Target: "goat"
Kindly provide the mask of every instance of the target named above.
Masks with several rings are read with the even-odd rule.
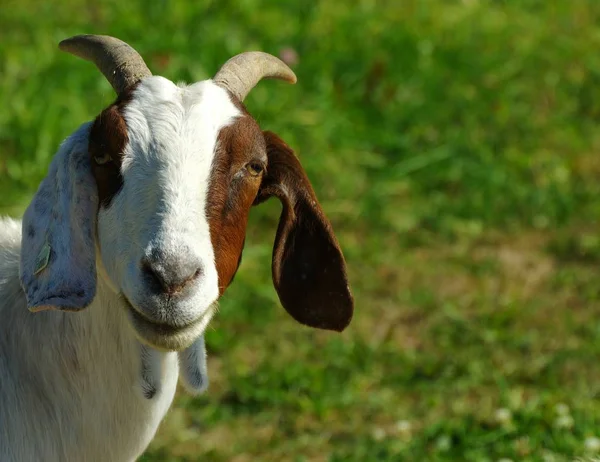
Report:
[[[343,254],[303,168],[291,149],[274,132],[262,131],[242,103],[247,94],[262,78],[275,78],[295,83],[297,77],[282,61],[264,52],[246,52],[229,59],[213,78],[185,86],[151,74],[140,55],[126,43],[109,36],[80,35],[60,42],[59,48],[94,63],[115,89],[118,98],[92,121],[84,123],[62,143],[22,220],[0,219],[0,459],[4,461],[133,461],[145,451],[173,400],[178,377],[189,391],[199,393],[207,387],[206,362],[203,333],[240,264],[250,207],[275,196],[283,203],[272,255],[272,279],[282,306],[298,322],[316,328],[342,331],[352,319],[353,305]]]

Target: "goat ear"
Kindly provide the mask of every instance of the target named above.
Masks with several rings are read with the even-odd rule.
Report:
[[[272,273],[274,285],[283,306],[290,315],[299,322],[312,327],[341,331],[349,324],[353,314],[353,299],[348,283],[344,258],[331,226],[323,212],[305,172],[292,150],[273,132],[264,132],[267,149],[268,165],[255,204],[274,196],[281,200],[283,207],[275,240],[272,261]]]
[[[94,299],[96,287],[95,242],[94,238],[95,222],[98,203],[96,184],[92,174],[88,151],[88,137],[91,124],[87,122],[63,142],[51,163],[48,173],[23,216],[20,279],[26,295],[29,310],[33,312],[49,309],[76,311],[85,307]]]

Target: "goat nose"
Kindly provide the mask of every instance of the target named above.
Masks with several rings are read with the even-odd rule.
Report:
[[[203,273],[202,266],[196,261],[180,261],[158,260],[154,261],[145,257],[141,264],[143,272],[147,277],[160,291],[169,295],[173,295],[181,292],[194,281],[198,279]]]

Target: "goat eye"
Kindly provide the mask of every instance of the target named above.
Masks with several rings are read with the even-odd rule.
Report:
[[[98,156],[94,156],[94,161],[99,165],[103,165],[108,163],[112,161],[112,159],[109,153],[105,153],[103,154]]]
[[[246,165],[246,168],[250,175],[254,176],[258,176],[262,173],[264,168],[262,164],[258,162],[251,162]]]

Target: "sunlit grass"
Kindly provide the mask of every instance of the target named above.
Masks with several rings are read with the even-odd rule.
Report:
[[[193,399],[181,393],[146,456],[145,461],[356,461],[389,460],[550,461],[593,460],[600,452],[600,353],[599,302],[600,130],[600,4],[592,0],[571,2],[464,0],[317,2],[277,2],[273,0],[166,2],[21,1],[0,7],[0,210],[18,216],[38,185],[59,142],[83,122],[95,116],[113,97],[110,87],[92,65],[58,52],[57,41],[79,32],[118,35],[141,51],[153,71],[175,80],[191,81],[210,77],[229,56],[248,49],[297,54],[298,85],[263,81],[246,101],[263,128],[275,131],[296,149],[335,228],[347,258],[356,301],[356,317],[344,334],[311,331],[294,323],[280,308],[270,280],[270,253],[280,207],[272,202],[253,210],[242,267],[207,335],[211,386],[204,396]]]

